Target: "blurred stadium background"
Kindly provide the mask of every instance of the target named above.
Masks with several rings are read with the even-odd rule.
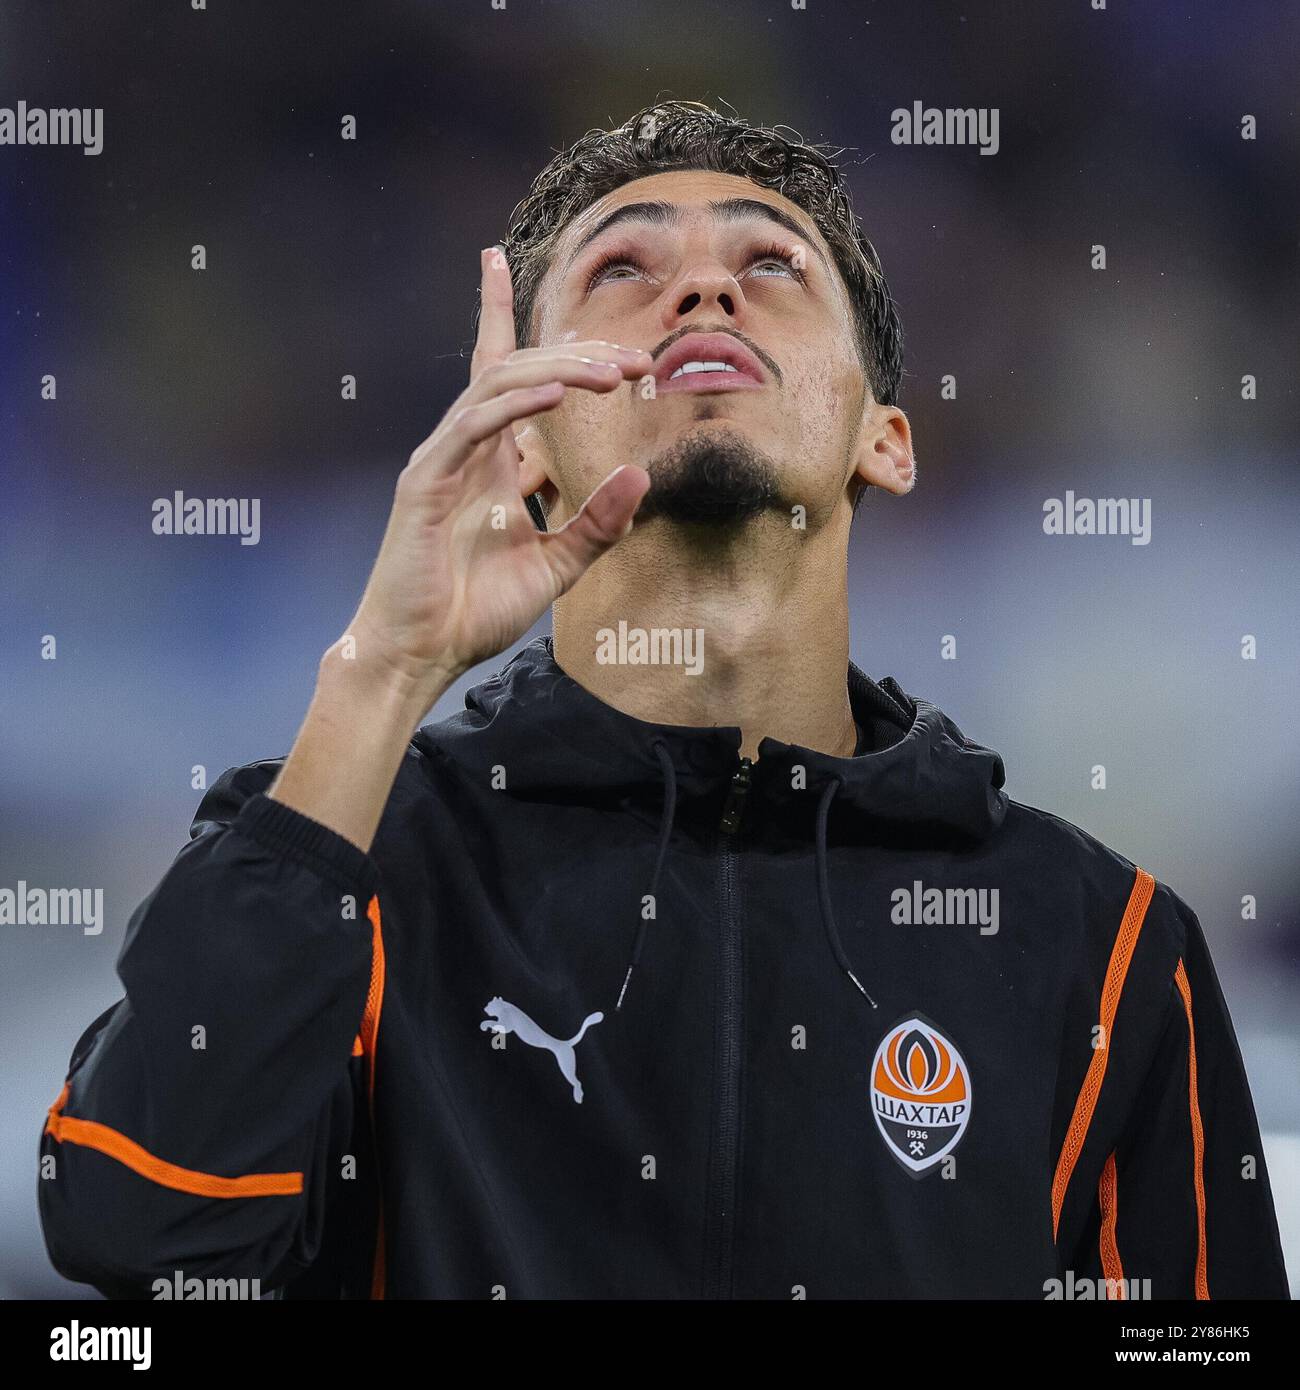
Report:
[[[664,94],[729,102],[739,113],[844,147],[859,214],[881,253],[907,331],[904,399],[916,437],[920,486],[905,500],[875,494],[857,517],[852,562],[855,661],[946,708],[968,735],[1004,754],[1011,795],[1075,821],[1167,882],[1197,910],[1209,936],[1255,1090],[1294,1287],[1300,1282],[1300,625],[1297,621],[1300,131],[1296,105],[1297,10],[1257,0],[1091,8],[1088,0],[913,5],[900,0],[594,3],[536,0],[304,5],[11,3],[0,9],[0,105],[103,106],[105,151],[0,147],[0,565],[5,593],[0,641],[0,884],[102,885],[108,924],[97,938],[66,928],[0,927],[0,1297],[84,1297],[48,1267],[35,1212],[37,1134],[80,1030],[121,993],[113,969],[126,919],[182,845],[198,796],[190,775],[288,751],[322,652],[350,616],[381,534],[396,473],[464,383],[478,258],[551,150]],[[261,544],[151,534],[152,499],[185,494],[261,498]],[[1153,541],[1044,537],[1041,504],[1065,493],[1152,499]],[[913,103],[999,108],[1001,151],[891,145],[890,111]],[[1089,790],[1093,763],[1107,765],[1109,790]],[[39,660],[43,634],[58,636],[58,661]],[[958,637],[958,661],[940,660],[942,635]],[[207,246],[208,270],[190,270],[192,244]],[[343,373],[358,377],[357,401],[339,398]],[[1259,660],[1240,659],[1244,633],[1257,635]],[[339,139],[342,115],[357,116],[358,140]],[[1093,243],[1107,246],[1108,270],[1089,268]],[[58,401],[40,399],[44,374],[57,376]],[[1258,921],[1240,920],[1246,893],[1258,897]],[[495,661],[446,695],[440,715]],[[957,376],[957,399],[939,399],[944,374]],[[1258,377],[1258,400],[1240,398],[1246,373]]]

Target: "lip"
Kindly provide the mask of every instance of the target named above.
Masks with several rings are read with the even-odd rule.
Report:
[[[714,392],[758,389],[766,384],[768,374],[756,356],[743,343],[727,334],[690,333],[675,341],[664,353],[655,368],[656,392]],[[672,373],[689,361],[723,362],[733,367],[734,371],[697,372],[671,379]]]

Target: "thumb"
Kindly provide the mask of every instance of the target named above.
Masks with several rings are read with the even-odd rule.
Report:
[[[648,472],[635,465],[622,465],[606,477],[591,493],[579,511],[558,531],[541,535],[543,551],[558,586],[556,597],[568,591],[597,558],[629,533],[636,510],[650,483]]]

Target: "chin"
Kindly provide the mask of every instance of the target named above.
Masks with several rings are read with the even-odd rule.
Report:
[[[785,509],[777,466],[769,454],[731,421],[708,419],[695,421],[684,433],[645,464],[652,482],[638,512],[638,521],[661,517],[671,522],[709,527],[736,527],[768,511]]]

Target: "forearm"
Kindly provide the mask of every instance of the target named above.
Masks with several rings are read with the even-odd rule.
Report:
[[[316,688],[306,716],[283,767],[267,795],[332,830],[368,853],[409,740],[420,720],[451,682],[451,677],[437,672],[418,683],[343,657],[338,643],[322,657]]]
[[[105,1290],[137,1289],[180,1268],[197,1275],[286,1278],[312,1263],[324,1215],[324,1164],[338,1160],[328,1138],[350,1125],[352,1052],[374,968],[372,928],[364,912],[377,887],[377,867],[356,847],[264,794],[276,769],[263,763],[227,771],[205,794],[186,844],[157,886],[132,914],[118,967],[127,996],[78,1042],[42,1136],[41,1212],[51,1256],[62,1273]]]

